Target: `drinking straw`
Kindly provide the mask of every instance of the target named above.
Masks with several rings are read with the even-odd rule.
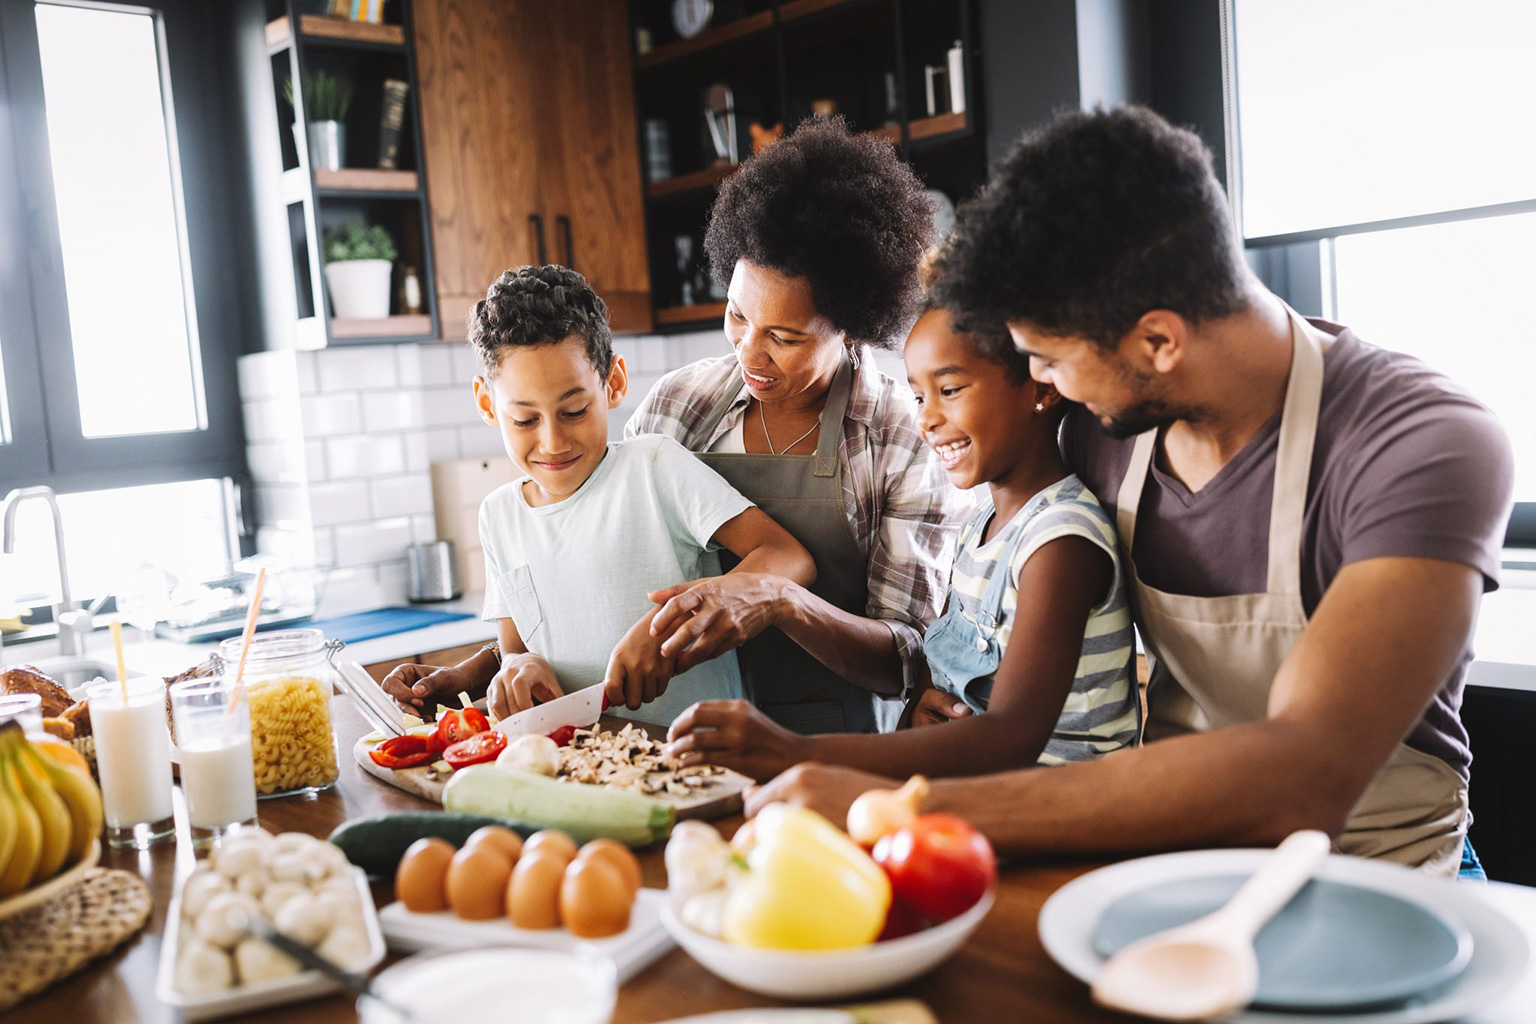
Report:
[[[127,673],[124,653],[122,628],[120,619],[115,618],[109,623],[115,651],[117,678],[120,685],[122,699],[125,709],[128,704]]]
[[[265,567],[261,567],[257,574],[243,635],[241,651],[235,676],[235,691],[226,710],[227,714],[233,715],[243,691],[243,672],[257,622],[265,577]]]

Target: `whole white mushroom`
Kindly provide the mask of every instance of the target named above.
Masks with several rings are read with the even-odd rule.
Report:
[[[265,941],[254,937],[248,937],[241,942],[234,952],[235,960],[241,983],[248,984],[295,974],[301,970],[300,964]]]
[[[236,878],[234,885],[235,890],[257,899],[261,897],[268,883],[268,879],[265,871],[258,869],[245,872]]]
[[[300,883],[288,881],[276,881],[268,885],[261,897],[261,904],[268,918],[275,920],[280,909],[294,898],[309,898],[311,891]]]
[[[242,832],[225,841],[216,848],[210,858],[210,862],[219,873],[232,881],[249,872],[264,870],[273,852],[273,840],[264,833],[246,833]]]
[[[217,893],[228,890],[229,882],[219,873],[209,868],[200,866],[187,878],[182,891],[182,913],[188,920],[195,919],[210,897]]]
[[[211,945],[226,949],[232,948],[247,935],[251,922],[261,915],[261,909],[255,899],[242,893],[225,891],[217,893],[210,897],[195,919],[195,930],[199,938]]]
[[[334,923],[319,903],[308,899],[287,901],[280,909],[274,921],[277,931],[307,946],[316,946],[325,938]]]
[[[357,925],[346,924],[335,927],[318,949],[320,955],[340,967],[353,970],[361,968],[366,962],[370,953],[369,943],[361,927]]]
[[[193,939],[184,944],[176,962],[175,975],[175,986],[178,991],[187,995],[205,994],[226,989],[233,983],[233,971],[229,954],[200,941]]]

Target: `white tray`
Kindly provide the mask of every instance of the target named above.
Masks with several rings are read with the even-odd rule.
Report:
[[[156,986],[156,996],[160,1002],[177,1010],[188,1020],[206,1020],[298,1001],[342,990],[340,985],[316,971],[307,971],[284,977],[195,996],[182,994],[174,985],[176,955],[179,951],[182,892],[186,875],[178,881],[168,912]],[[382,961],[387,951],[366,876],[362,870],[354,866],[351,870],[358,889],[369,946],[369,956],[358,973],[368,973]]]
[[[641,889],[638,893],[627,930],[613,937],[591,940],[578,939],[563,928],[532,930],[517,928],[505,917],[483,921],[465,921],[449,911],[415,914],[396,901],[381,909],[378,916],[383,933],[392,949],[411,951],[481,948],[496,945],[566,951],[582,945],[613,959],[621,985],[673,948],[675,943],[663,926],[659,916],[667,898],[665,890]]]

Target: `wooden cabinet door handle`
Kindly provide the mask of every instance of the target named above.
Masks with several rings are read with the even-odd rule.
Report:
[[[564,245],[564,265],[570,269],[576,270],[573,247],[571,218],[563,214],[556,216],[556,223],[562,234]]]
[[[536,213],[531,213],[528,218],[530,224],[533,228],[535,236],[537,261],[540,266],[547,264],[547,256],[542,217]]]

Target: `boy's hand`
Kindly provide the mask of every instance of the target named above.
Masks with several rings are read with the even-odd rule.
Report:
[[[773,721],[747,700],[712,700],[694,704],[678,717],[669,730],[667,753],[688,763],[704,763],[721,765],[757,780],[767,779],[802,761],[805,755],[806,739]]]
[[[942,723],[972,715],[974,711],[963,701],[943,690],[935,687],[926,689],[919,694],[911,721],[911,726],[915,728]]]
[[[609,705],[614,706],[622,704],[632,711],[664,694],[670,680],[678,671],[673,659],[662,654],[662,640],[650,634],[652,611],[631,627],[612,652],[605,676],[605,684]]]
[[[429,719],[435,705],[472,688],[473,682],[469,675],[456,666],[436,667],[418,664],[402,664],[393,669],[380,684],[383,690],[392,697],[405,713]]]
[[[563,692],[557,681],[553,668],[546,660],[536,654],[524,653],[505,656],[500,670],[492,680],[488,695],[488,708],[498,720],[561,696]]]

